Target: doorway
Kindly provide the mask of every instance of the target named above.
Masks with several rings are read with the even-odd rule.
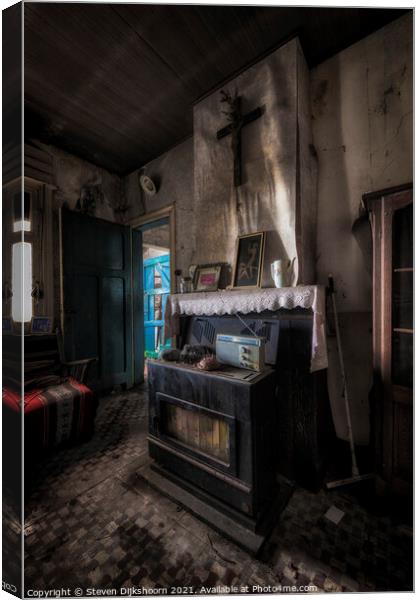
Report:
[[[134,270],[134,292],[137,296],[137,303],[142,309],[137,311],[137,316],[134,320],[134,339],[141,351],[141,363],[135,364],[135,380],[139,381],[147,377],[146,358],[157,358],[162,349],[171,347],[171,338],[165,337],[164,326],[164,318],[167,300],[173,288],[174,245],[174,215],[172,207],[142,217],[132,223],[133,233],[137,238],[137,242],[133,247],[135,252],[141,254],[140,259],[136,264],[141,264],[141,268]]]
[[[144,312],[143,324],[144,330],[144,358],[157,358],[161,350],[170,346],[170,339],[165,339],[164,328],[164,317],[167,299],[170,293],[170,239],[169,218],[145,224],[140,228],[142,232],[143,283],[144,300],[143,304]]]

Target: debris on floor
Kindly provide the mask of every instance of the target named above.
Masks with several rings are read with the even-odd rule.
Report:
[[[39,465],[34,473],[31,491],[26,504],[26,518],[32,534],[25,536],[25,586],[34,590],[73,587],[75,580],[81,588],[95,587],[101,589],[144,586],[151,589],[185,586],[200,594],[204,588],[223,586],[233,590],[237,585],[248,591],[279,590],[283,586],[297,586],[302,591],[407,591],[413,588],[412,559],[412,538],[404,528],[397,534],[399,524],[390,518],[376,514],[338,490],[313,492],[297,487],[258,559],[252,556],[156,491],[135,474],[149,461],[147,446],[147,394],[141,390],[130,390],[101,399],[94,436],[89,442],[57,451]],[[13,522],[8,523],[7,512],[2,535],[13,536]],[[13,555],[2,558],[13,562]]]
[[[325,518],[332,522],[336,525],[338,525],[342,518],[344,517],[345,513],[341,510],[336,507],[336,506],[332,505],[327,511],[324,516],[325,516]]]

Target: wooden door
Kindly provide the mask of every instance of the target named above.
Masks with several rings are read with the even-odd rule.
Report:
[[[97,356],[98,360],[91,370],[89,384],[96,389],[104,389],[119,384],[131,385],[133,380],[132,300],[131,243],[131,231],[129,227],[98,219],[67,210],[62,210],[63,294],[63,324],[66,359],[73,360]]]
[[[370,211],[373,229],[374,247],[373,295],[374,365],[376,384],[375,402],[376,442],[379,472],[391,489],[400,493],[410,493],[412,488],[413,466],[413,258],[413,199],[411,187],[385,191],[375,195],[371,195],[365,200]]]

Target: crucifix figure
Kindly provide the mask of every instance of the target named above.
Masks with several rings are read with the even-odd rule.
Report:
[[[236,92],[234,98],[227,92],[221,89],[221,103],[226,103],[228,110],[222,111],[228,118],[229,124],[223,128],[217,131],[217,140],[221,139],[231,134],[231,146],[234,159],[234,186],[237,187],[241,185],[241,132],[243,127],[260,117],[263,111],[260,106],[245,115],[241,113],[241,98]]]

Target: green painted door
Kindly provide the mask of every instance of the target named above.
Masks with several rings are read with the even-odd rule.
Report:
[[[133,385],[133,368],[131,250],[131,232],[130,227],[87,216],[68,210],[62,210],[62,219],[64,341],[67,361],[96,356],[100,360],[91,368],[89,384],[95,389],[105,389],[118,384]]]

